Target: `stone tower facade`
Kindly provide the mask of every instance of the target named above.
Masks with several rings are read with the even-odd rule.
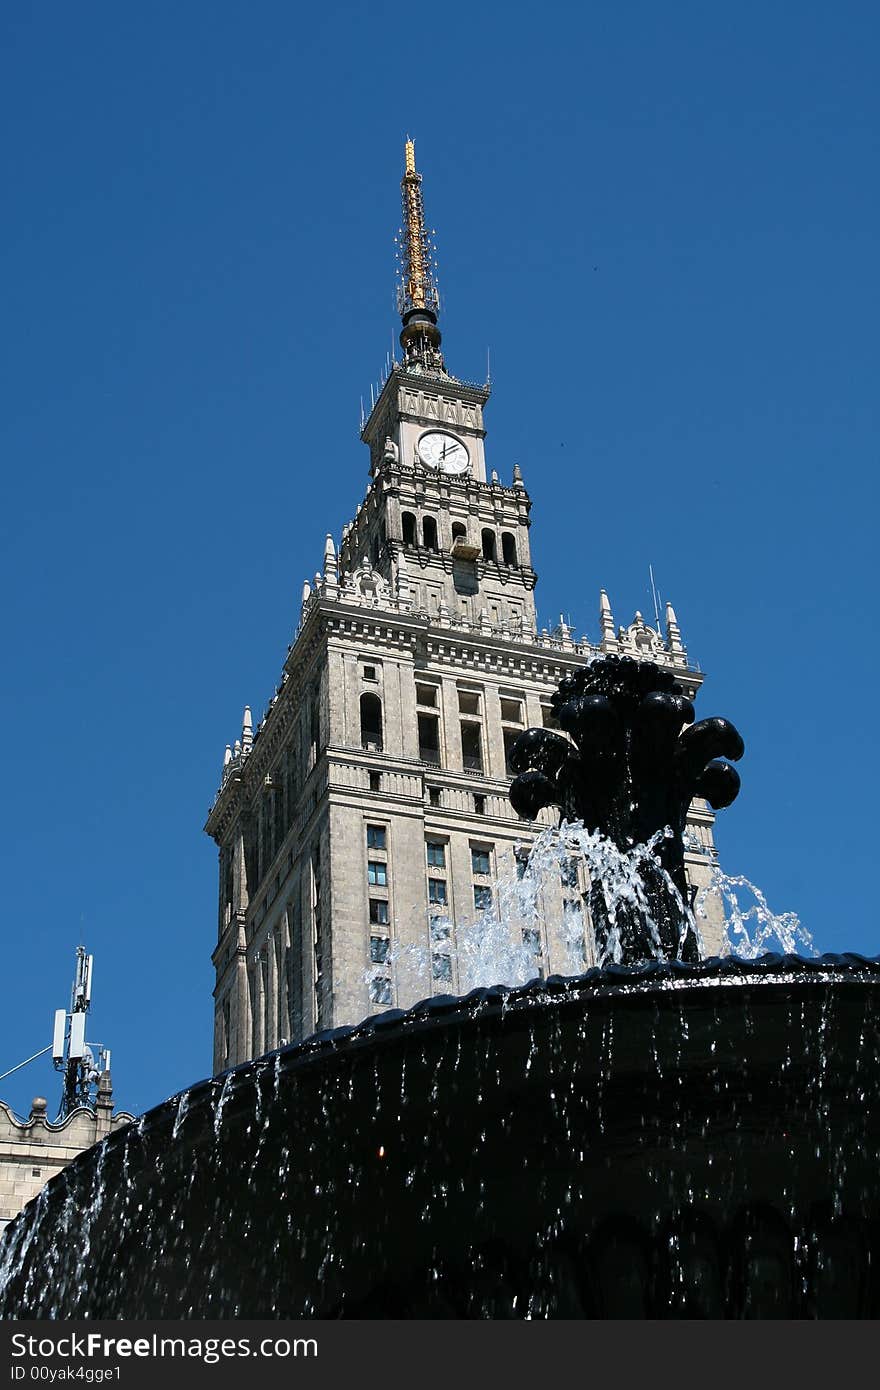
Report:
[[[467,985],[457,936],[492,906],[499,881],[515,877],[540,823],[520,821],[508,802],[510,744],[524,728],[551,722],[549,698],[563,675],[601,653],[627,654],[670,667],[691,698],[703,679],[690,665],[673,608],[667,604],[664,632],[649,626],[638,612],[630,626],[616,628],[607,594],[600,593],[598,642],[577,641],[562,620],[553,633],[537,628],[530,546],[531,501],[518,466],[504,484],[486,462],[484,414],[491,389],[458,380],[445,368],[437,319],[439,308],[411,143],[403,183],[405,267],[400,289],[402,361],[393,365],[361,431],[371,459],[366,494],[338,544],[327,535],[322,573],[304,585],[300,623],[269,708],[255,730],[247,708],[240,738],[226,753],[220,788],[205,827],[220,848],[219,932],[213,959],[216,972],[214,1062],[215,1072],[322,1029],[350,1023],[389,1007],[407,1007],[428,993],[457,993]],[[571,921],[584,912],[582,884],[564,874],[543,918],[568,923],[566,931],[522,925],[536,973],[571,973]],[[688,856],[688,875],[695,888],[709,882],[713,816],[704,803],[693,803],[690,826],[710,857]],[[703,927],[707,947],[718,948],[721,924],[711,919]]]

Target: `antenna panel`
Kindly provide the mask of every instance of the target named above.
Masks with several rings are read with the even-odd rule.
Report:
[[[94,956],[90,954],[86,957],[85,971],[84,994],[85,1002],[88,1004],[91,998],[93,963]]]
[[[54,1061],[63,1059],[67,1014],[65,1008],[55,1011],[52,1053]]]
[[[74,1012],[71,1017],[69,1056],[71,1060],[82,1058],[85,1052],[85,1032],[86,1014],[81,1012]]]

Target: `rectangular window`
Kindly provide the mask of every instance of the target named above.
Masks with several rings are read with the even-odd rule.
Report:
[[[429,841],[426,844],[426,853],[428,866],[445,869],[446,865],[445,848],[445,843]]]
[[[371,791],[379,791],[381,788],[381,773],[371,771],[369,774],[369,785]]]
[[[483,768],[481,749],[480,725],[468,722],[461,722],[461,733],[462,755],[463,766],[466,770],[482,772]]]
[[[474,794],[474,810],[476,814],[481,815],[485,814],[486,808],[486,797],[482,794]]]
[[[384,976],[376,976],[370,981],[369,992],[371,1002],[382,1004],[390,1004],[392,1000],[391,981],[390,977]]]
[[[371,886],[387,886],[387,864],[383,862],[373,861],[368,861],[368,881]]]
[[[515,771],[511,760],[512,750],[516,741],[520,736],[522,730],[508,729],[506,728],[502,730],[505,756],[505,766],[507,774],[512,776]]]
[[[476,874],[490,874],[490,851],[487,849],[472,849],[471,853],[472,863],[472,871]]]
[[[416,689],[418,705],[432,707],[436,707],[438,692],[437,687],[433,685],[417,684]]]
[[[419,757],[424,762],[439,766],[440,762],[439,719],[436,715],[418,714]]]
[[[492,907],[492,891],[490,887],[483,885],[474,885],[474,902],[475,908],[479,911],[484,911]]]
[[[432,955],[432,973],[433,979],[448,982],[452,982],[452,965],[450,956],[443,952],[434,952]]]
[[[389,903],[385,900],[371,898],[369,901],[369,922],[376,924],[387,925],[389,922]]]
[[[449,919],[441,916],[433,916],[430,921],[430,934],[432,942],[443,942],[449,940],[451,933]]]
[[[559,724],[550,705],[542,704],[541,708],[542,714],[542,720],[544,727],[552,729],[559,729]]]
[[[370,961],[373,963],[385,963],[388,957],[390,942],[388,937],[372,935],[370,938]]]
[[[445,880],[433,878],[428,878],[428,899],[431,904],[447,905],[447,886]]]
[[[515,850],[515,858],[517,878],[521,881],[526,873],[529,857],[529,851],[523,848]]]
[[[533,956],[538,957],[542,956],[542,948],[540,935],[540,931],[536,928],[525,928],[522,934],[524,946],[528,949]]]
[[[433,807],[441,807],[441,790],[438,788],[429,788],[429,804]]]
[[[520,724],[522,723],[522,704],[520,700],[516,699],[502,697],[500,701],[502,721]]]
[[[562,885],[565,887],[572,887],[576,888],[578,885],[578,866],[576,860],[569,859],[562,865],[560,873]]]
[[[367,846],[372,849],[387,850],[387,827],[367,824]]]
[[[320,711],[318,697],[316,694],[313,698],[310,708],[310,742],[313,755],[319,746],[320,738]]]
[[[480,711],[479,700],[479,693],[460,690],[458,693],[460,713],[468,715],[479,715]]]
[[[371,681],[375,681],[377,678],[375,666],[369,665],[364,665],[362,669],[363,679]]]

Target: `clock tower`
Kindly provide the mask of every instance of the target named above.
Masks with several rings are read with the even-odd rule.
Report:
[[[439,297],[433,274],[433,248],[425,228],[420,175],[416,169],[413,141],[407,141],[402,189],[403,227],[400,237],[401,271],[398,292],[403,360],[394,366],[362,429],[362,438],[369,447],[376,505],[365,517],[362,510],[344,535],[340,557],[344,569],[356,568],[365,555],[375,561],[393,588],[409,590],[425,613],[520,634],[535,631],[534,584],[529,545],[530,502],[517,467],[510,487],[502,486],[495,470],[487,477],[483,412],[491,387],[457,380],[446,368],[438,325]]]
[[[437,993],[463,993],[471,984],[459,934],[493,907],[500,881],[513,880],[538,826],[518,818],[508,800],[510,747],[525,727],[552,723],[550,697],[563,676],[602,653],[628,654],[670,668],[690,697],[703,679],[689,664],[675,613],[667,604],[665,628],[649,626],[638,613],[629,626],[616,628],[606,592],[600,592],[597,641],[577,640],[562,619],[552,632],[537,627],[530,545],[530,499],[518,464],[504,483],[486,461],[484,415],[491,388],[455,378],[446,366],[438,323],[440,306],[413,142],[406,141],[398,299],[402,359],[394,362],[360,432],[370,456],[367,490],[339,541],[325,537],[322,570],[303,586],[300,619],[276,689],[256,730],[247,707],[240,737],[225,752],[221,782],[205,828],[219,846],[219,921],[215,950],[215,1071],[290,1041]],[[543,922],[513,923],[539,974],[573,974],[590,963],[585,884],[575,868],[543,888]],[[686,867],[694,890],[709,880],[713,816],[703,802],[694,802],[688,822],[705,855],[689,854]],[[717,903],[703,933],[710,949],[720,942]]]

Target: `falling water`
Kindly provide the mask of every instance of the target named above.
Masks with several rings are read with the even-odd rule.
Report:
[[[620,964],[624,954],[620,922],[632,908],[647,922],[653,961],[666,958],[645,890],[644,866],[657,867],[681,913],[681,943],[690,927],[697,939],[700,957],[707,958],[699,923],[707,920],[712,899],[722,906],[724,917],[720,954],[752,960],[769,950],[815,955],[812,939],[794,912],[772,913],[763,893],[743,876],[725,875],[707,849],[690,834],[684,839],[687,851],[705,855],[710,881],[698,891],[692,908],[685,904],[655,854],[660,842],[673,833],[664,828],[646,843],[622,851],[610,840],[586,829],[581,822],[565,822],[540,831],[520,872],[497,880],[491,905],[472,921],[456,921],[438,910],[432,911],[424,942],[391,942],[385,962],[369,966],[364,975],[368,984],[393,966],[401,998],[416,1000],[431,995],[438,954],[455,953],[458,994],[499,984],[517,987],[541,975],[543,943],[552,937],[563,949],[561,975],[575,976],[594,965]],[[598,885],[612,929],[600,947],[593,930],[589,909],[591,885]],[[559,913],[559,885],[562,877],[575,875],[580,888],[573,905]]]

